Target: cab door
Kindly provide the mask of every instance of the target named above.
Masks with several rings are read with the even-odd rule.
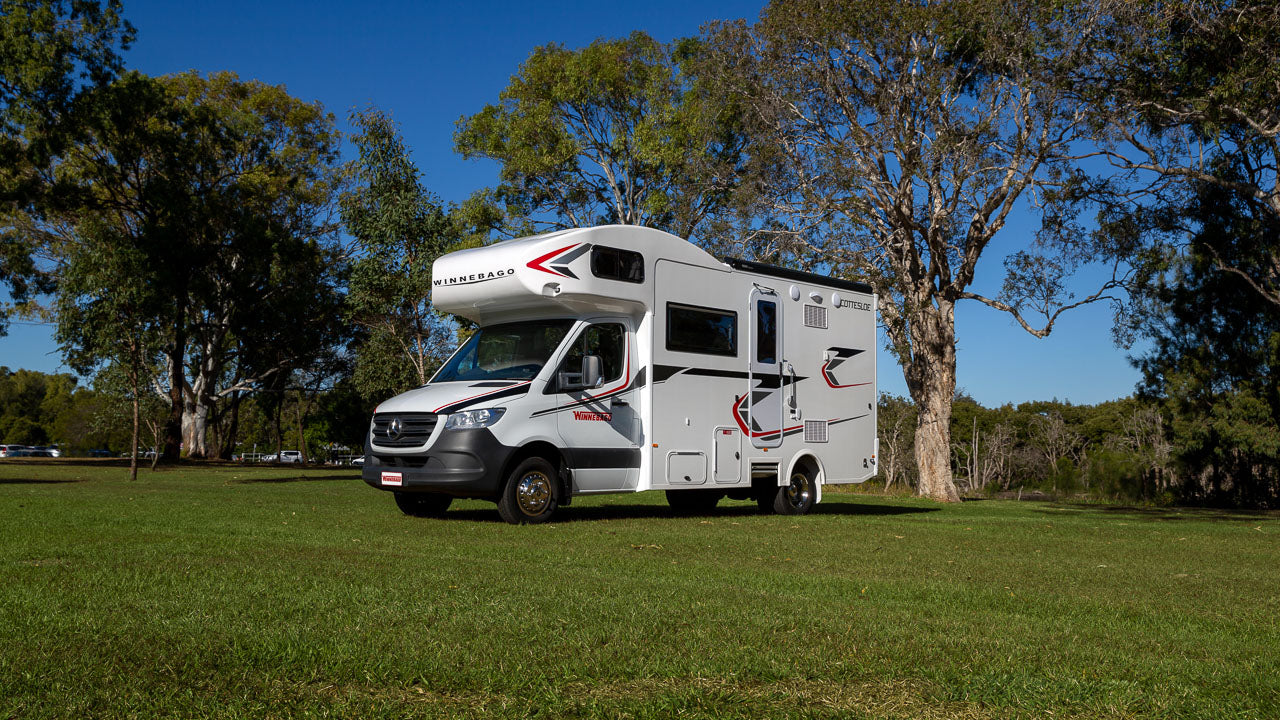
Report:
[[[635,339],[630,320],[622,318],[592,319],[581,328],[562,359],[555,377],[555,389],[557,423],[567,461],[573,472],[575,492],[589,493],[633,489],[638,484],[640,459],[640,416],[636,404],[640,398],[633,385],[638,368],[635,359]],[[596,388],[580,387],[582,359],[590,354],[601,358],[601,378]]]

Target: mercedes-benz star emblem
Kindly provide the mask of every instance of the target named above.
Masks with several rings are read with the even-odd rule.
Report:
[[[391,420],[387,430],[388,438],[393,440],[400,438],[402,431],[402,423],[400,417],[396,417]]]

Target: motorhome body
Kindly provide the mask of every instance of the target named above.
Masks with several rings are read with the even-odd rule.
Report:
[[[432,302],[437,309],[475,321],[480,327],[425,386],[384,401],[376,410],[369,429],[363,478],[372,486],[394,492],[399,507],[412,515],[439,515],[455,496],[495,500],[509,522],[539,522],[577,495],[666,489],[669,502],[678,509],[710,509],[721,497],[756,498],[762,509],[799,514],[820,500],[823,485],[860,482],[876,474],[875,297],[867,285],[739,260],[722,263],[687,241],[657,230],[633,226],[603,226],[550,233],[447,254],[434,263]]]

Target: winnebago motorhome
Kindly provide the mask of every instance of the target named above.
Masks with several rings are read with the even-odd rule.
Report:
[[[867,285],[735,259],[723,264],[695,246],[665,232],[634,226],[607,226],[560,231],[447,254],[434,263],[432,301],[437,309],[473,320],[480,326],[424,386],[385,401],[375,411],[368,434],[363,478],[371,486],[392,492],[399,507],[410,516],[438,516],[455,497],[493,500],[508,523],[541,523],[577,495],[664,490],[672,508],[687,511],[709,510],[723,497],[756,500],[763,511],[802,515],[821,499],[822,485],[861,482],[876,473],[876,299]]]

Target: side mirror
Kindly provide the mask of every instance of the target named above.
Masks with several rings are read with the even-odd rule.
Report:
[[[588,355],[583,357],[581,374],[583,387],[588,388],[595,388],[600,386],[603,382],[602,371],[602,362],[600,357],[595,355]]]

